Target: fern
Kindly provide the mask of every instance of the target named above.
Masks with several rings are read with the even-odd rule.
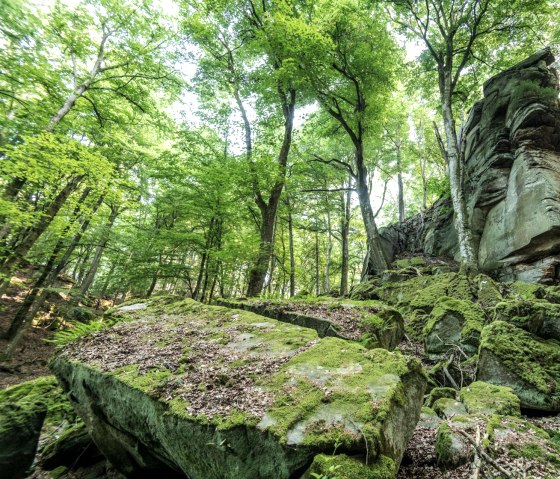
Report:
[[[55,344],[57,348],[61,348],[71,343],[84,336],[106,328],[110,326],[110,324],[101,320],[92,321],[87,323],[75,322],[70,322],[70,326],[62,330],[58,331],[54,334],[53,338],[47,341]]]

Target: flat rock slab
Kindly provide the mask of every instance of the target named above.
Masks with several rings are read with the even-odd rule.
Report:
[[[165,297],[147,300],[147,309],[112,313],[123,320],[111,328],[88,335],[62,350],[52,363],[53,369],[102,452],[125,474],[175,473],[194,479],[230,478],[235,479],[292,478],[304,473],[318,454],[333,452],[369,456],[369,463],[393,463],[396,470],[419,417],[425,386],[425,379],[418,361],[384,349],[368,350],[357,343],[331,337],[319,339],[315,330],[299,327],[244,311],[202,305],[191,300],[170,303]]]
[[[117,308],[117,311],[123,311],[121,312],[143,310],[147,309],[147,303],[137,303],[133,304],[127,305]]]
[[[249,299],[245,300],[227,299],[218,299],[217,304],[232,308],[237,308],[300,326],[315,329],[320,337],[330,336],[359,341],[364,345],[370,348],[380,347],[392,350],[404,339],[404,322],[400,313],[395,309],[376,301],[365,301],[343,300],[336,298],[324,297],[312,300],[300,299],[295,299],[283,301]]]

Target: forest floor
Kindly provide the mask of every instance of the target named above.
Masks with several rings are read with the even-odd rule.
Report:
[[[46,341],[51,338],[53,333],[44,325],[34,325],[27,329],[15,354],[8,360],[0,360],[0,389],[39,377],[50,374],[48,367],[48,361],[54,351],[54,344]],[[0,351],[4,351],[8,345],[3,336],[8,329],[12,319],[28,291],[26,287],[29,277],[17,277],[16,281],[0,299]]]
[[[6,360],[0,357],[0,390],[10,386],[42,376],[51,374],[47,363],[54,353],[55,345],[49,341],[53,336],[54,332],[63,320],[60,313],[69,302],[63,295],[54,294],[51,295],[32,325],[25,332],[20,344],[10,359]],[[12,319],[23,302],[30,289],[33,272],[32,270],[27,270],[12,278],[12,284],[0,298],[0,353],[4,352],[8,343],[3,337],[8,330]],[[89,308],[96,314],[102,314],[103,306],[99,309]],[[61,278],[62,282],[69,286],[68,278]]]

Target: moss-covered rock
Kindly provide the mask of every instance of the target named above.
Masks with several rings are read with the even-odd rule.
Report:
[[[445,469],[453,469],[469,461],[472,453],[466,441],[446,422],[442,422],[439,427],[437,432],[435,450],[437,463],[440,468]]]
[[[434,357],[440,356],[446,353],[453,347],[459,347],[468,357],[477,353],[481,332],[484,325],[484,312],[478,304],[447,297],[442,297],[435,304],[423,332],[425,339],[426,352]]]
[[[373,463],[386,455],[397,467],[419,416],[426,381],[419,363],[400,354],[382,349],[369,350],[357,343],[331,337],[319,339],[315,331],[238,310],[200,305],[190,299],[176,303],[166,304],[150,301],[146,309],[126,312],[132,319],[103,332],[87,336],[63,350],[53,363],[53,369],[68,391],[96,443],[108,458],[126,474],[155,471],[179,471],[191,478],[287,478],[324,452],[352,453],[368,457]]]
[[[490,416],[496,414],[511,416],[520,416],[520,401],[511,388],[507,387],[494,385],[480,381],[476,381],[468,386],[462,388],[459,393],[461,401],[465,406],[469,414],[485,415]]]
[[[375,300],[379,299],[377,291],[379,284],[376,278],[368,281],[358,283],[353,286],[352,287],[349,295],[352,300]]]
[[[443,397],[437,400],[433,403],[432,408],[442,419],[450,419],[456,416],[462,416],[467,414],[467,411],[463,403],[452,398]]]
[[[38,442],[44,423],[51,428],[66,419],[74,418],[70,405],[65,399],[54,377],[48,376],[29,381],[0,391],[0,478],[11,478],[22,477],[24,473],[31,465],[37,449]]]
[[[560,411],[560,343],[554,340],[544,340],[511,324],[501,321],[495,321],[484,328],[482,333],[477,371],[477,379],[493,384],[510,387],[521,401],[521,407],[532,409],[548,411]]]
[[[393,350],[402,340],[404,336],[404,321],[400,311],[375,300],[361,301],[327,297],[309,297],[300,299],[280,300],[260,300],[256,298],[240,300],[224,299],[218,299],[216,303],[223,306],[241,309],[299,326],[315,329],[320,337],[330,336],[359,341],[370,350],[379,347]]]
[[[385,284],[377,289],[378,297],[390,304],[396,305],[407,310],[421,310],[425,313],[430,313],[439,299],[443,297],[449,297],[468,302],[477,302],[485,308],[494,305],[503,299],[498,286],[490,277],[483,275],[473,277],[460,273],[451,272],[434,275],[417,276],[402,282]]]
[[[304,475],[304,479],[318,477],[322,478],[351,479],[394,479],[396,476],[397,468],[394,462],[391,458],[384,456],[379,457],[371,463],[365,464],[363,458],[356,458],[350,457],[344,454],[330,456],[323,454],[319,454],[315,458],[308,472]]]
[[[426,407],[432,408],[435,402],[441,398],[445,398],[455,400],[458,392],[454,389],[449,387],[434,387],[430,392],[424,403]]]

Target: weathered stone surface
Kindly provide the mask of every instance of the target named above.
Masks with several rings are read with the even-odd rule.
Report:
[[[498,386],[480,381],[476,381],[468,386],[462,387],[459,394],[461,402],[465,405],[466,409],[469,414],[491,416],[495,414],[510,416],[520,416],[520,401],[511,388],[502,386]]]
[[[560,140],[560,109],[558,101],[558,75],[551,65],[554,59],[549,49],[545,49],[513,67],[488,80],[484,86],[484,98],[474,105],[462,130],[464,142],[466,196],[468,201],[468,213],[478,248],[480,268],[484,271],[498,271],[502,279],[552,283],[560,281]],[[440,199],[428,212],[382,231],[390,257],[405,252],[422,252],[435,255],[458,256],[457,240],[452,221],[451,204]]]
[[[216,303],[223,306],[241,309],[292,324],[316,330],[320,338],[329,336],[360,341],[365,347],[372,348],[380,347],[392,350],[404,339],[404,321],[400,311],[376,301],[359,301],[328,297],[305,299],[293,299],[289,301],[249,299],[238,300],[234,299],[217,299]]]
[[[192,479],[232,478],[289,478],[303,473],[320,453],[333,450],[364,458],[367,452],[371,464],[394,475],[419,416],[425,385],[425,378],[418,363],[398,353],[380,349],[368,350],[357,343],[331,337],[319,339],[315,331],[238,310],[202,305],[190,300],[170,304],[157,298],[149,300],[147,309],[119,312],[123,321],[105,331],[86,336],[60,353],[53,363],[53,368],[99,448],[124,474],[183,474]]]
[[[508,323],[500,321],[495,321],[483,329],[479,353],[479,360],[477,368],[477,379],[493,384],[510,387],[521,401],[521,407],[531,409],[556,412],[560,411],[560,343],[554,340],[544,340]]]
[[[473,303],[444,296],[436,302],[424,329],[425,345],[426,352],[431,356],[436,358],[447,353],[454,348],[459,348],[465,355],[470,356],[475,355],[478,349],[480,334],[484,325],[484,314],[481,307]]]

